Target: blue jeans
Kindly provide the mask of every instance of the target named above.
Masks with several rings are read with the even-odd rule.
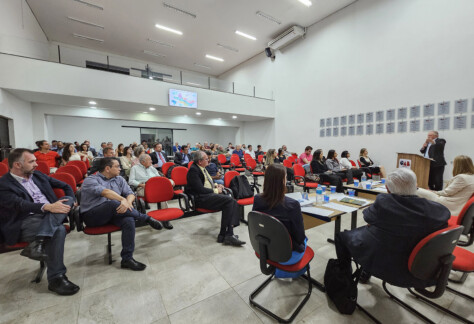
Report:
[[[224,185],[224,180],[220,179],[214,179],[213,182],[215,183]]]
[[[67,216],[66,214],[52,213],[47,212],[42,214],[33,214],[24,219],[21,226],[21,241],[27,242],[31,242],[35,240],[37,236],[49,237],[45,244],[45,251],[48,256],[46,263],[47,267],[47,279],[50,281],[55,278],[66,273],[66,268],[63,261],[65,236],[66,237],[66,232],[63,223]],[[66,196],[60,199],[68,199],[64,204],[71,206],[74,204],[74,198]]]
[[[278,269],[276,269],[275,273],[275,277],[278,278],[296,278],[300,276],[306,272],[306,267],[301,270],[297,272],[288,272]],[[307,245],[307,237],[304,242],[305,244],[305,248],[303,252],[301,252],[293,251],[291,257],[288,261],[279,263],[282,265],[292,265],[300,261],[303,257],[305,253]],[[309,263],[308,266],[309,268]]]
[[[149,216],[141,213],[134,209],[132,211],[128,210],[123,214],[119,214],[116,210],[120,204],[120,201],[110,200],[86,212],[81,214],[85,224],[92,227],[102,226],[111,223],[121,228],[122,232],[122,249],[121,254],[122,260],[127,260],[132,259],[135,245],[134,241],[135,237],[135,221],[144,222],[149,219]]]

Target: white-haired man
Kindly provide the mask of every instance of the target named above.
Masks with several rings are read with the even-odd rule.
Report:
[[[388,174],[386,181],[387,194],[379,194],[373,204],[363,211],[364,218],[368,225],[349,231],[340,232],[336,237],[336,250],[338,258],[345,266],[350,267],[351,255],[356,263],[360,264],[365,274],[361,280],[367,281],[371,274],[394,285],[405,287],[418,287],[423,286],[423,282],[411,275],[408,269],[408,258],[416,244],[429,234],[446,227],[450,214],[449,210],[440,204],[416,196],[416,175],[410,169],[400,168]]]

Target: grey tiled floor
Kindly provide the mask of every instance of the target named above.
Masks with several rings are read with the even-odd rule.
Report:
[[[145,227],[137,229],[135,258],[148,266],[144,272],[134,272],[120,269],[120,233],[112,234],[114,256],[118,261],[109,266],[104,263],[106,236],[89,236],[74,231],[67,236],[65,262],[70,280],[82,287],[79,293],[70,297],[61,297],[48,292],[45,278],[40,284],[29,283],[37,269],[38,263],[20,256],[18,251],[0,255],[0,323],[215,323],[268,323],[274,321],[249,305],[248,296],[265,278],[260,271],[258,262],[249,243],[242,247],[227,247],[215,242],[220,222],[220,212],[173,221],[174,229],[158,231]],[[372,278],[369,284],[359,286],[359,302],[384,323],[417,323],[422,322],[390,300],[383,291],[380,280]],[[323,293],[314,288],[311,297],[294,322],[299,323],[366,323],[370,320],[358,310],[351,316],[339,314]],[[299,280],[292,282],[274,281],[256,299],[284,317],[289,313],[305,293],[305,281]],[[334,246],[326,242],[326,238],[332,236],[334,224],[329,223],[306,231],[310,245],[315,251],[315,257],[311,263],[311,274],[317,281],[322,281],[327,260],[335,256]],[[474,304],[448,292],[436,301],[474,321]],[[438,323],[457,323],[453,319],[412,298],[407,291],[393,287],[395,293]],[[463,285],[449,284],[469,294],[474,295],[474,278],[472,274]],[[248,232],[245,224],[234,229],[240,238],[248,242]],[[343,230],[349,228],[349,220],[347,216],[342,223]],[[359,214],[359,225],[365,223]]]

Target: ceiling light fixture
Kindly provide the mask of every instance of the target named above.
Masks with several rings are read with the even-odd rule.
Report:
[[[186,15],[195,19],[197,17],[196,14],[191,13],[182,9],[175,7],[167,3],[163,2],[163,6],[168,9],[170,9],[182,14]]]
[[[97,107],[88,107],[91,109],[97,109]]]
[[[186,82],[187,84],[197,86],[203,86],[201,84],[192,82]]]
[[[196,112],[196,115],[200,116],[202,113],[200,112]]]
[[[75,33],[73,33],[73,37],[89,40],[96,41],[102,43],[104,42],[104,40],[91,37]]]
[[[235,32],[236,34],[241,36],[255,41],[256,39],[256,37],[249,35],[240,31],[236,30]]]
[[[104,10],[104,7],[101,6],[96,4],[92,3],[82,0],[73,0],[75,1],[86,5],[100,10]]]
[[[239,52],[239,50],[235,48],[224,44],[218,43],[217,42],[217,46],[219,46],[225,49],[236,52]]]
[[[147,41],[155,43],[166,47],[173,48],[174,46],[174,45],[164,42],[156,40],[154,40],[150,38],[148,38]]]
[[[195,66],[207,69],[212,69],[208,66],[196,63],[194,63]]]
[[[179,35],[183,35],[184,34],[180,31],[164,26],[157,24],[155,24],[155,27],[159,29],[174,33]]]
[[[148,114],[148,112],[144,111],[146,112],[141,112],[144,114]]]
[[[276,24],[281,25],[282,22],[281,21],[266,13],[261,11],[257,11],[256,14],[258,16],[266,19]]]
[[[149,107],[150,112],[151,111],[155,111],[157,109],[153,107]]]
[[[76,18],[68,16],[67,18],[70,20],[81,23],[87,25],[97,27],[102,29],[106,28],[104,26],[90,22],[86,21]]]
[[[312,3],[310,0],[297,0],[306,6],[309,7],[313,4]]]
[[[205,57],[211,59],[216,60],[222,62],[224,61],[224,59],[217,57],[207,54],[206,55]]]
[[[235,115],[232,116],[233,119],[237,119],[237,116]]]
[[[95,105],[98,104],[94,101],[89,101],[89,104],[91,105]]]
[[[144,50],[143,53],[150,55],[160,57],[164,57],[162,58],[166,57],[166,55],[150,51],[146,50]],[[152,78],[151,76],[150,78]]]

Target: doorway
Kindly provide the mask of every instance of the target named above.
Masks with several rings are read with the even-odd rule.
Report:
[[[140,128],[140,139],[141,143],[144,139],[147,142],[149,147],[153,147],[154,143],[161,143],[163,147],[163,151],[169,156],[173,155],[172,147],[173,139],[173,129],[159,128]]]

